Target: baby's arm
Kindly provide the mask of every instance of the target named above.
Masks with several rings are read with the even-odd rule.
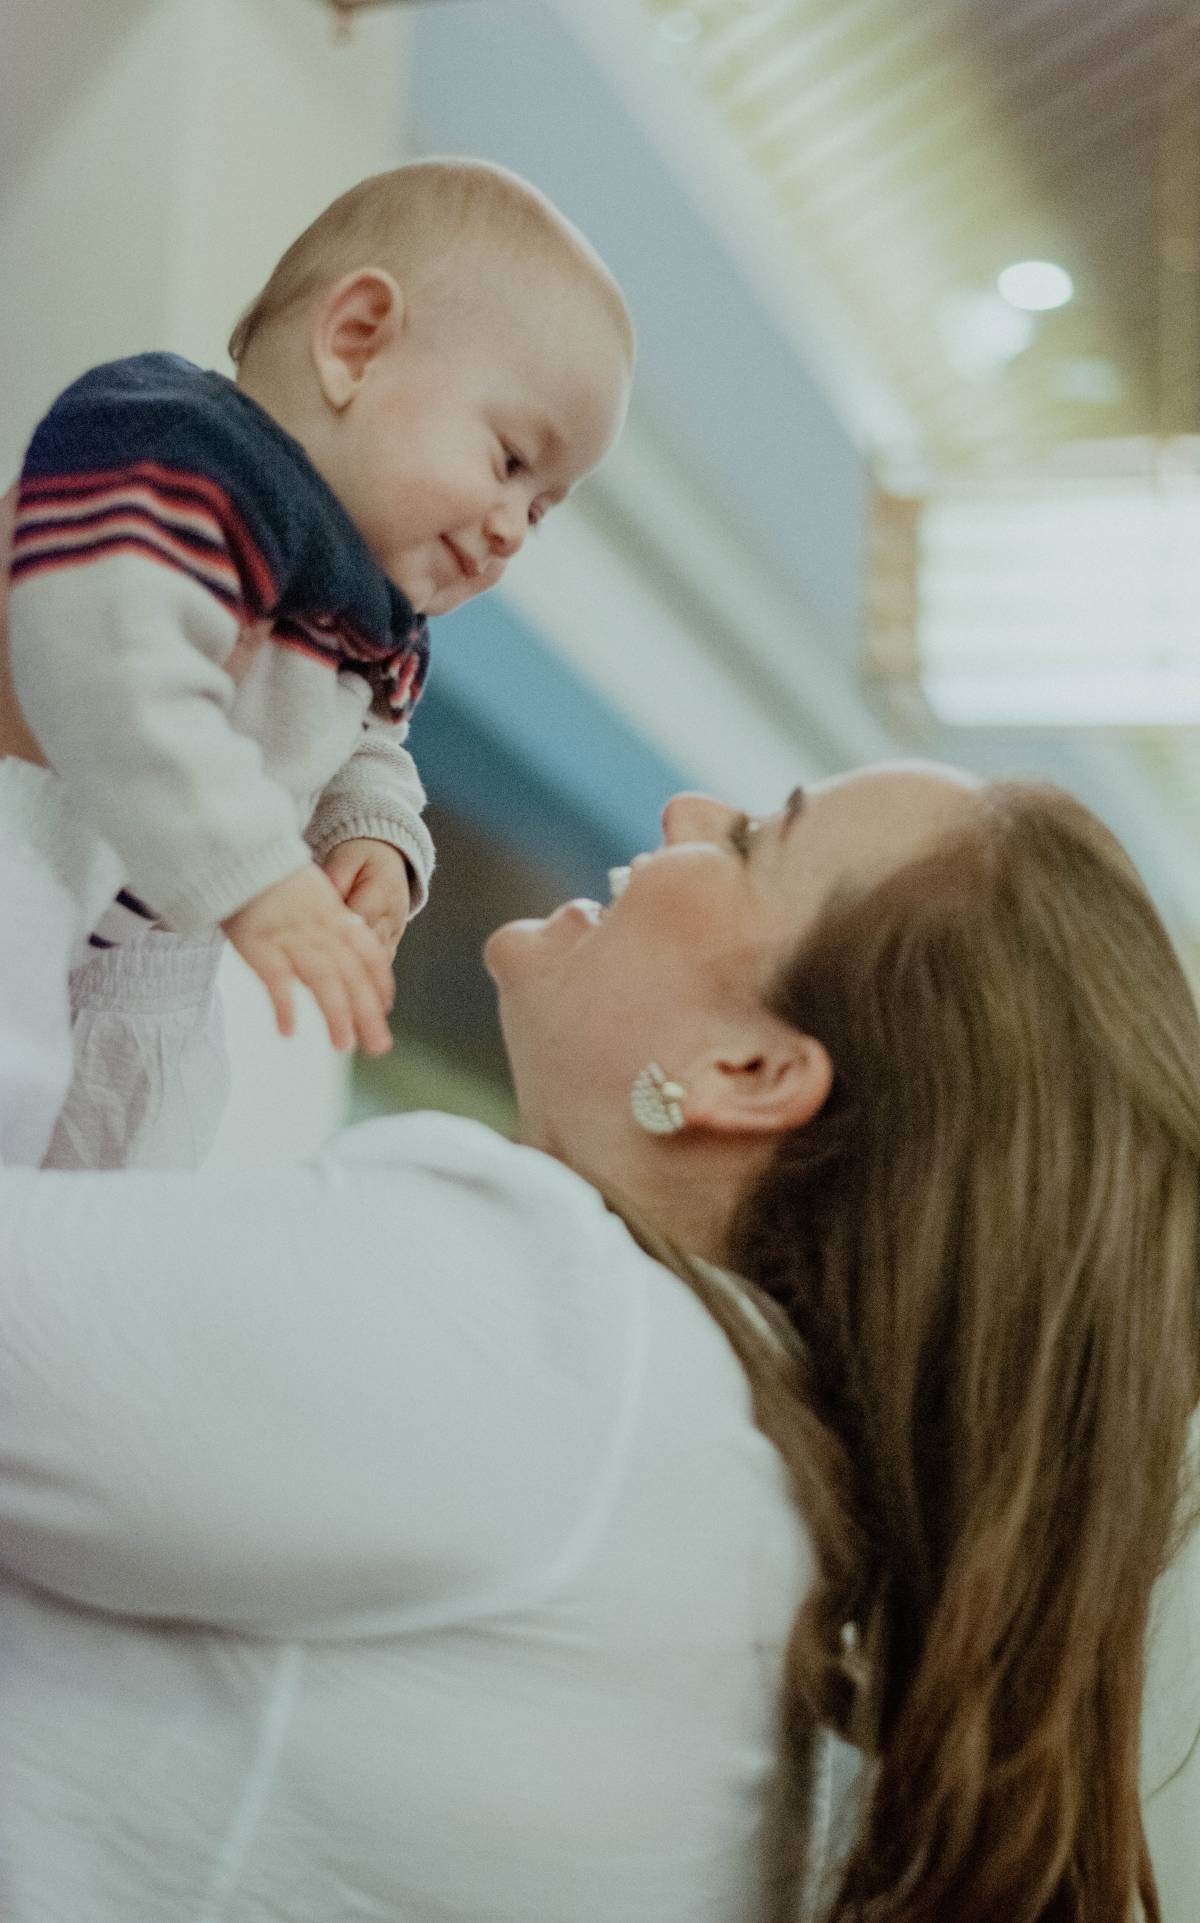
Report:
[[[201,932],[310,859],[287,794],[265,771],[260,747],[229,723],[235,685],[224,667],[239,634],[239,614],[190,568],[167,553],[168,537],[143,486],[141,504],[115,523],[112,541],[61,557],[35,512],[18,512],[9,614],[12,680],[20,707],[49,764],[67,781],[81,810],[121,856],[133,890],[180,933]],[[236,580],[218,521],[190,515],[190,533],[206,542],[205,573],[223,568]]]
[[[287,793],[267,776],[258,744],[234,730],[228,717],[236,687],[227,670],[240,630],[278,596],[277,567],[302,537],[286,519],[275,528],[275,572],[214,473],[237,470],[254,491],[234,424],[183,403],[163,416],[100,368],[61,399],[39,428],[19,491],[12,569],[12,672],[8,719],[65,779],[78,805],[120,855],[132,888],[173,930],[191,934],[221,922],[266,983],[287,1034],[291,998],[280,967],[310,985],[340,1047],[348,1018],[368,1048],[377,1048],[391,984],[375,993],[380,957],[363,950],[363,925],[315,872]],[[160,442],[178,449],[182,465],[162,465]],[[306,899],[318,919],[308,932],[297,926]],[[256,901],[257,915],[232,919]]]
[[[394,724],[373,713],[368,717],[355,752],[320,796],[307,837],[319,862],[349,908],[362,915],[392,955],[409,917],[424,905],[434,862],[433,846],[421,815],[426,798],[412,758],[404,744],[408,724]]]
[[[62,394],[34,432],[21,477],[11,562],[11,660],[16,699],[47,761],[65,779],[89,820],[122,856],[131,889],[181,934],[208,929],[310,859],[287,791],[268,775],[257,743],[232,727],[234,649],[243,628],[267,618],[287,592],[313,537],[313,504],[283,475],[274,443],[235,393],[168,355],[147,355],[92,370]]]
[[[219,601],[184,574],[135,553],[15,580],[10,603],[13,678],[20,704],[50,763],[63,774],[80,809],[120,854],[134,891],[179,933],[194,933],[219,922],[270,992],[282,1033],[292,1032],[292,980],[304,982],[319,1003],[335,1047],[348,1047],[357,1038],[373,1054],[391,1045],[384,1017],[393,990],[382,945],[315,866],[297,827],[290,798],[265,772],[261,750],[227,720],[234,686],[220,662],[236,640],[237,625]]]

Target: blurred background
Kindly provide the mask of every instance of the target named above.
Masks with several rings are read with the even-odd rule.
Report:
[[[584,228],[624,283],[640,334],[638,385],[627,435],[600,472],[548,520],[496,594],[435,625],[433,675],[411,732],[441,858],[432,901],[401,944],[394,1054],[369,1068],[332,1058],[313,1018],[295,1045],[275,1043],[259,986],[227,962],[236,1092],[218,1158],[269,1161],[312,1148],[343,1115],[438,1104],[508,1125],[511,1115],[480,941],[501,918],[607,890],[605,871],[655,839],[661,802],[679,785],[702,786],[754,810],[772,808],[795,782],[889,754],[942,757],[982,773],[1040,773],[1063,783],[1104,816],[1137,858],[1192,969],[1200,957],[1200,8],[1186,0],[327,0],[5,0],[0,17],[0,475],[15,473],[28,432],[58,389],[90,363],[165,347],[222,369],[229,326],[287,243],[332,196],[366,173],[424,153],[480,153],[528,174]],[[1178,1820],[1162,1864],[1171,1923],[1200,1923],[1200,1844],[1180,1855]],[[1166,1776],[1195,1727],[1158,1721],[1149,1765]],[[1187,1796],[1200,1840],[1200,1788],[1193,1768],[1151,1807],[1178,1814]]]
[[[661,801],[681,783],[767,809],[795,782],[890,753],[941,756],[982,772],[1033,771],[1062,781],[1105,816],[1134,852],[1190,962],[1200,951],[1200,12],[1189,0],[452,0],[7,0],[0,18],[0,305],[7,371],[0,395],[0,473],[14,472],[32,424],[62,384],[98,359],[163,346],[224,369],[228,327],[289,239],[337,192],[365,173],[426,152],[483,153],[527,173],[587,231],[625,285],[640,333],[640,369],[630,426],[617,452],[531,542],[500,592],[437,625],[432,680],[412,729],[441,855],[435,895],[398,955],[398,1046],[384,1065],[345,1072],[309,1022],[301,1048],[273,1048],[256,989],[228,965],[239,1083],[221,1153],[275,1159],[318,1142],[340,1115],[437,1102],[505,1123],[510,1116],[480,938],[505,914],[539,911],[568,893],[606,893],[605,870],[654,840]]]

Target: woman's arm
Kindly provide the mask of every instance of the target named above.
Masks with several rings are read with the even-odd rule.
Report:
[[[117,856],[72,809],[62,784],[47,770],[11,756],[0,761],[0,1166],[36,1165],[44,1153],[71,1075],[71,1045],[66,1003],[70,957],[123,879]]]
[[[0,1561],[14,1575],[88,1607],[277,1634],[375,1633],[508,1608],[538,1592],[603,1488],[633,1385],[635,1259],[627,1238],[588,1188],[552,1161],[448,1117],[419,1116],[368,1125],[315,1165],[229,1177],[132,1171],[93,1175],[0,1168]],[[25,939],[0,943],[0,1116],[14,1097],[38,1097],[40,984],[63,977],[79,921],[86,927],[108,853],[59,803],[13,811],[0,842],[0,901],[27,885]],[[63,793],[50,773],[5,761],[0,776],[27,800]]]
[[[589,1189],[550,1160],[450,1118],[421,1116],[368,1125],[315,1165],[229,1177],[134,1171],[81,1175],[14,1168],[0,1171],[0,1557],[12,1573],[79,1603],[125,1613],[188,1619],[265,1633],[363,1633],[510,1606],[536,1588],[586,1513],[613,1449],[631,1376],[631,1245]],[[0,1113],[13,1088],[13,1063],[28,1060],[36,1094],[39,983],[66,970],[65,871],[100,851],[66,813],[35,817],[46,846],[36,847],[18,820],[0,843],[0,899],[10,898],[20,869],[59,877],[31,895],[27,942],[7,944],[0,967]],[[9,762],[0,773],[32,791],[55,781],[48,773]]]
[[[600,1498],[635,1388],[632,1252],[623,1233],[563,1171],[526,1168],[528,1154],[446,1118],[424,1116],[367,1125],[373,1159],[218,1177],[149,1172],[74,1175],[20,1170],[0,1173],[0,1559],[18,1576],[81,1604],[122,1613],[198,1621],[260,1634],[373,1634],[484,1615],[534,1600]]]

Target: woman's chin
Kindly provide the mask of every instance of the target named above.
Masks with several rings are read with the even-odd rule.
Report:
[[[482,952],[484,967],[493,980],[498,982],[509,970],[510,961],[528,949],[531,940],[542,923],[531,918],[504,923],[487,937]]]

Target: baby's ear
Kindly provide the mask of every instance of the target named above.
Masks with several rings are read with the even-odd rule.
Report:
[[[397,339],[404,322],[404,299],[397,281],[383,269],[365,268],[347,274],[325,291],[314,311],[309,348],[325,400],[339,413],[354,398],[373,359]]]

